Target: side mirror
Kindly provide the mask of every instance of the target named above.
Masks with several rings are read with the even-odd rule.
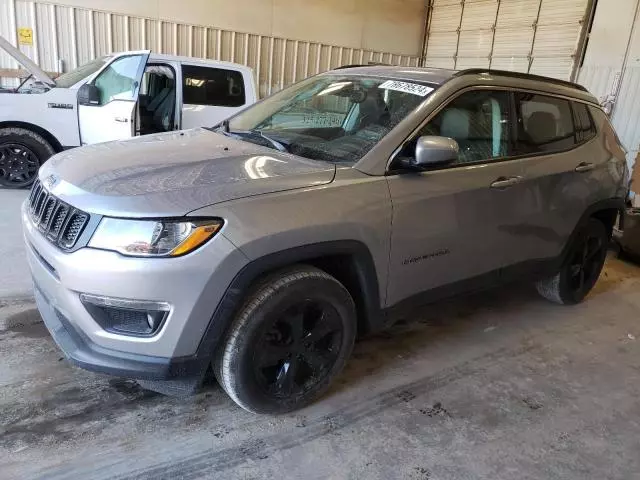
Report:
[[[79,105],[83,105],[94,106],[100,105],[100,92],[99,88],[92,84],[85,84],[80,87],[77,95],[78,103]]]
[[[432,136],[421,136],[417,141],[413,165],[420,168],[426,168],[431,166],[444,165],[458,160],[459,147],[456,141],[448,137]]]

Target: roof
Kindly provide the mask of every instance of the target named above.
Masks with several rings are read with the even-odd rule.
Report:
[[[168,61],[199,65],[227,67],[231,67],[237,70],[241,70],[252,71],[251,67],[241,64],[217,60],[183,56],[177,56],[161,54],[151,52],[149,59],[151,61]]]
[[[351,74],[377,76],[398,80],[423,82],[440,85],[454,78],[464,80],[465,86],[472,84],[486,84],[537,90],[574,97],[586,101],[597,104],[597,99],[582,86],[578,84],[554,78],[517,72],[483,69],[472,69],[457,71],[448,69],[373,65],[357,65],[342,67],[327,73],[335,73],[347,71]]]

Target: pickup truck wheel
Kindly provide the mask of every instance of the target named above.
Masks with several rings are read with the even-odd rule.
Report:
[[[40,135],[30,130],[21,128],[2,128],[0,132],[0,185],[7,188],[22,188],[30,186],[36,178],[39,167],[51,156],[55,153],[53,147]]]
[[[609,241],[607,230],[601,220],[591,219],[576,237],[570,249],[567,260],[561,269],[555,276],[538,282],[536,286],[539,293],[549,300],[559,304],[576,304],[582,301],[593,287],[598,279],[605,262]]]
[[[310,266],[300,266],[284,270],[268,277],[254,288],[235,318],[214,360],[214,372],[220,384],[232,399],[243,408],[254,413],[283,413],[297,409],[311,402],[326,391],[331,381],[343,368],[351,352],[356,334],[356,314],[354,302],[343,285],[325,272]]]

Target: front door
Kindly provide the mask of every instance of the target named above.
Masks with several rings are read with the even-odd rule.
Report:
[[[91,82],[99,90],[99,101],[95,104],[78,106],[81,144],[89,144],[129,138],[135,135],[135,117],[139,91],[143,74],[149,56],[147,52],[129,53],[118,57],[111,61]]]
[[[415,150],[415,139],[423,135],[434,135],[452,138],[458,142],[460,153],[457,161],[442,168],[421,172],[404,172],[400,170],[387,177],[393,204],[393,227],[388,290],[388,306],[393,305],[408,297],[440,287],[473,286],[473,280],[492,281],[492,275],[512,262],[512,250],[517,247],[513,232],[520,223],[520,201],[523,160],[509,158],[512,150],[511,132],[513,117],[509,93],[504,91],[474,90],[460,95],[450,102],[427,123],[412,140],[406,143],[399,156],[411,156]],[[401,158],[396,158],[390,169],[401,162]]]

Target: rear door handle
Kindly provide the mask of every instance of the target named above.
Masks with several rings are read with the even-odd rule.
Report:
[[[500,177],[491,183],[490,187],[496,189],[505,189],[513,186],[521,182],[521,177],[515,176],[513,177]]]
[[[593,163],[581,162],[575,169],[575,171],[580,173],[585,172],[587,172],[592,170],[596,167]]]
[[[116,117],[113,119],[117,122],[123,123],[127,123],[130,121],[125,117]]]

